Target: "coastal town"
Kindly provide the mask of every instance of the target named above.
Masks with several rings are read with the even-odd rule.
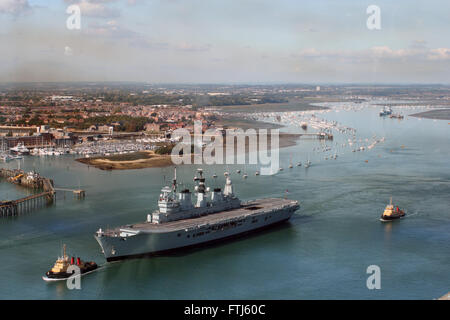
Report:
[[[205,89],[200,93],[175,88],[169,89],[155,88],[151,91],[125,87],[105,87],[93,86],[92,90],[83,90],[79,87],[55,89],[32,88],[28,89],[4,88],[0,95],[0,137],[2,137],[2,151],[21,145],[27,148],[40,149],[52,147],[65,148],[55,152],[62,153],[77,144],[101,140],[137,138],[141,136],[151,137],[159,142],[168,140],[172,131],[178,128],[184,128],[192,132],[194,121],[202,121],[203,131],[214,125],[217,118],[204,107],[212,103],[223,104],[242,104],[276,102],[281,102],[286,100],[267,96],[267,91],[262,88],[251,92],[259,97],[245,98],[240,90],[231,93],[227,91],[212,92]]]
[[[249,86],[222,86],[218,85],[196,86],[154,86],[142,84],[136,85],[87,84],[62,87],[61,86],[42,85],[16,88],[12,85],[0,87],[0,124],[1,152],[19,146],[39,150],[57,147],[61,150],[44,150],[55,154],[67,152],[76,145],[101,140],[122,139],[147,139],[146,142],[170,142],[170,135],[175,129],[184,128],[193,133],[195,121],[202,121],[202,132],[210,128],[235,127],[242,123],[226,122],[231,111],[249,110],[254,107],[261,111],[268,107],[272,108],[277,107],[281,111],[289,111],[293,104],[295,111],[302,107],[312,108],[311,103],[343,98],[352,101],[364,101],[371,93],[367,94],[365,87],[351,88],[343,86],[332,86],[324,87],[309,85]],[[414,98],[429,99],[431,104],[449,105],[447,87],[431,89],[418,87],[414,96],[408,95],[408,99],[414,102]],[[400,87],[394,92],[380,88],[372,90],[381,92],[388,97],[401,99],[407,96]],[[349,95],[352,90],[355,94]]]

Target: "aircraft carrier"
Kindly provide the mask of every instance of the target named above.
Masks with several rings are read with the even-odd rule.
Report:
[[[219,187],[211,190],[205,186],[205,181],[202,170],[198,169],[199,177],[195,176],[197,200],[194,206],[191,199],[191,193],[187,188],[177,193],[176,168],[172,187],[167,186],[162,189],[158,202],[159,209],[148,215],[145,222],[127,225],[110,230],[99,229],[94,236],[101,247],[107,261],[113,261],[122,259],[164,254],[173,251],[206,243],[223,240],[271,226],[278,223],[288,220],[299,207],[299,201],[279,198],[267,198],[242,202],[235,195],[230,177],[226,176],[226,184],[223,192]]]

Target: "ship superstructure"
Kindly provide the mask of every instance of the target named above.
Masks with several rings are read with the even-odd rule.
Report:
[[[270,198],[243,202],[234,194],[233,187],[230,177],[226,174],[226,183],[223,191],[219,188],[209,189],[205,184],[205,180],[202,169],[197,170],[199,176],[193,179],[197,184],[195,190],[197,197],[195,204],[192,203],[191,194],[188,188],[177,192],[176,168],[172,187],[167,186],[162,189],[158,201],[158,210],[148,214],[145,222],[123,226],[112,230],[98,230],[95,236],[108,262],[126,258],[160,254],[179,249],[235,236],[288,220],[299,207],[298,201],[286,199]]]
[[[172,186],[171,188],[167,186],[162,189],[158,202],[159,210],[155,211],[147,217],[147,222],[159,224],[171,221],[193,218],[220,211],[239,208],[241,204],[240,200],[233,194],[233,190],[232,183],[229,177],[226,178],[226,183],[223,193],[220,188],[215,188],[211,191],[205,185],[205,180],[202,169],[197,169],[199,176],[193,179],[199,184],[195,188],[197,195],[197,200],[194,207],[191,198],[191,193],[189,189],[184,189],[177,194],[176,168]],[[209,192],[210,201],[206,200]]]

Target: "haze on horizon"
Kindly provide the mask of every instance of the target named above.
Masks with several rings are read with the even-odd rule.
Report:
[[[207,0],[0,0],[0,82],[129,81],[159,83],[439,83],[450,84],[450,22],[448,18],[450,2],[443,0],[427,1],[409,0],[391,1],[322,0],[318,1],[270,0],[241,0],[237,1]],[[67,6],[77,4],[81,9],[81,30],[70,30],[66,28]],[[381,30],[369,30],[366,25],[367,16],[366,9],[371,3],[381,8]]]

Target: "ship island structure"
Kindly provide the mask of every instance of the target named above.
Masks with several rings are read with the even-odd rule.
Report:
[[[148,214],[145,222],[127,225],[108,230],[99,229],[94,236],[101,247],[107,261],[114,261],[123,259],[165,254],[181,249],[219,241],[231,238],[268,227],[288,220],[300,206],[299,201],[280,198],[266,198],[243,202],[234,194],[230,177],[226,175],[226,183],[223,191],[219,188],[210,189],[206,187],[202,169],[197,169],[199,176],[193,179],[196,183],[195,190],[197,197],[195,206],[192,202],[190,189],[184,189],[177,193],[176,167],[172,187],[166,186],[162,189],[158,202],[158,210]]]

